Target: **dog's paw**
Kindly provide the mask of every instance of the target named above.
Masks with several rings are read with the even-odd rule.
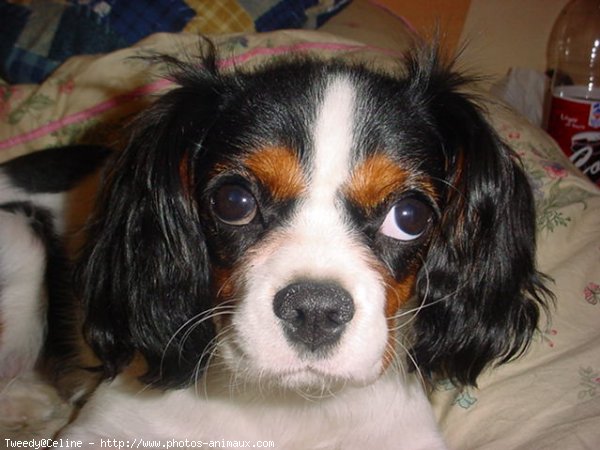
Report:
[[[0,433],[3,437],[15,439],[30,438],[51,438],[66,424],[71,414],[71,407],[61,398],[53,387],[45,383],[34,375],[29,374],[18,378],[6,379],[0,379]]]

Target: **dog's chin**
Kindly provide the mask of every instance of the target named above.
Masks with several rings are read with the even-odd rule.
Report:
[[[343,376],[336,374],[325,373],[317,369],[307,367],[307,368],[287,373],[280,374],[275,377],[279,386],[284,389],[297,391],[318,397],[333,395],[346,388],[368,386],[377,380],[378,376],[365,377],[347,376]]]
[[[346,388],[358,388],[370,385],[377,381],[384,371],[381,362],[359,371],[341,371],[338,367],[323,361],[312,361],[308,359],[304,361],[295,361],[292,365],[283,362],[279,365],[270,365],[266,367],[257,364],[240,350],[229,347],[227,350],[220,352],[223,359],[224,366],[231,375],[243,378],[241,385],[248,386],[254,384],[262,388],[267,387],[272,391],[289,391],[300,392],[309,396],[322,397],[333,395]]]
[[[346,389],[353,388],[361,388],[372,384],[380,377],[376,376],[366,377],[361,377],[349,375],[345,376],[338,374],[327,373],[310,367],[293,370],[276,372],[249,373],[244,374],[246,383],[254,383],[263,388],[268,387],[271,392],[295,392],[305,397],[316,398],[323,398],[333,396]]]

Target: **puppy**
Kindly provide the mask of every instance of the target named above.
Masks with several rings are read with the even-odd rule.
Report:
[[[176,62],[175,85],[135,122],[127,147],[110,162],[76,272],[76,290],[83,302],[85,338],[99,360],[98,369],[104,379],[75,420],[60,436],[101,446],[101,438],[175,440],[194,447],[201,441],[271,442],[281,449],[445,448],[421,383],[445,377],[460,386],[474,384],[481,371],[492,363],[503,363],[524,352],[549,295],[535,266],[535,219],[531,189],[515,155],[502,143],[466,91],[468,80],[441,61],[435,49],[419,49],[408,55],[394,74],[337,61],[285,59],[251,71],[221,72],[213,50],[204,55],[201,66]]]
[[[60,361],[61,370],[56,366],[52,367],[52,380],[60,373],[66,373],[64,363],[65,354],[72,354],[74,349],[69,340],[72,334],[64,326],[71,327],[72,319],[65,320],[65,314],[73,315],[69,275],[69,264],[64,238],[75,223],[66,213],[69,192],[81,181],[96,170],[109,154],[106,148],[89,146],[76,146],[68,148],[47,150],[21,157],[0,165],[0,434],[14,438],[33,437],[49,437],[69,416],[69,407],[41,377],[45,362]]]

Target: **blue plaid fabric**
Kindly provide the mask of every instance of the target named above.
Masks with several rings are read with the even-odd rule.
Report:
[[[94,0],[83,3],[76,0],[71,0],[67,3],[55,0],[25,4],[13,4],[5,0],[0,0],[0,62],[2,77],[9,82],[18,83],[38,83],[44,80],[58,65],[71,56],[79,54],[89,54],[107,52],[130,45],[155,32],[179,32],[195,14],[194,10],[188,7],[183,0],[150,0],[138,1],[116,0]],[[54,23],[49,26],[32,17],[47,17],[52,9]]]
[[[110,27],[106,21],[101,19],[97,14],[93,14],[89,9],[80,7],[67,7],[62,15],[59,26],[52,38],[52,44],[49,49],[47,57],[55,61],[63,61],[76,54],[89,54],[109,52],[129,45],[129,42],[124,39]]]
[[[187,23],[195,16],[195,11],[187,6],[183,1],[175,0],[160,0],[130,1],[113,1],[110,17],[110,27],[127,42],[132,44],[149,35],[156,32],[166,32],[182,30]]]
[[[12,3],[7,0],[0,0],[0,75],[7,81],[13,83],[40,83],[59,65],[72,55],[102,53],[131,45],[150,34],[158,32],[179,32],[198,13],[188,6],[184,0],[73,0],[52,0]],[[325,21],[352,0],[335,0],[333,5],[327,9],[314,7],[322,4],[324,0],[237,0],[254,21],[256,31],[269,31],[278,29],[320,26]]]
[[[351,2],[351,0],[335,0],[332,6],[316,15],[309,17],[310,9],[320,4],[319,0],[280,0],[263,11],[258,16],[255,16],[255,25],[256,31],[271,31],[279,29],[296,28],[303,28],[307,26],[316,28],[320,26],[324,23],[331,17],[336,14],[345,6]],[[264,4],[264,1],[248,0],[239,0],[245,6],[250,4]],[[261,11],[254,5],[253,11]],[[246,9],[250,9],[249,5]]]
[[[44,80],[48,73],[52,72],[60,63],[34,53],[14,47],[11,51],[4,63],[7,69],[7,79],[26,80],[26,82],[38,83]]]
[[[310,7],[314,6],[319,2],[316,0],[282,0],[257,19],[255,20],[256,31],[271,31],[282,28],[301,28],[307,20],[305,10]]]

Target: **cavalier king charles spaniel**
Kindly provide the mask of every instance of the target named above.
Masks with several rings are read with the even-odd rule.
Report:
[[[173,61],[175,85],[135,120],[125,149],[110,158],[74,273],[75,296],[81,300],[83,335],[99,362],[93,368],[103,379],[62,437],[100,445],[100,438],[207,441],[273,441],[280,449],[444,449],[424,387],[444,378],[458,386],[475,384],[477,376],[489,365],[506,362],[524,352],[550,295],[535,265],[535,219],[532,192],[516,155],[502,142],[466,90],[469,80],[441,61],[436,49],[420,49],[409,54],[392,74],[341,61],[289,58],[250,70],[220,71],[214,51],[205,52],[200,65]],[[46,295],[51,307],[64,290],[36,288],[16,272],[47,278],[50,288],[62,277],[60,258],[44,258],[44,251],[59,255],[60,203],[52,200],[106,157],[102,148],[53,150],[64,176],[53,182],[36,180],[45,178],[44,152],[8,163],[0,169],[0,216],[2,351],[3,364],[11,356],[13,370],[36,355],[43,337],[39,304]],[[23,237],[31,251],[9,248]],[[21,282],[21,298],[10,289]]]

